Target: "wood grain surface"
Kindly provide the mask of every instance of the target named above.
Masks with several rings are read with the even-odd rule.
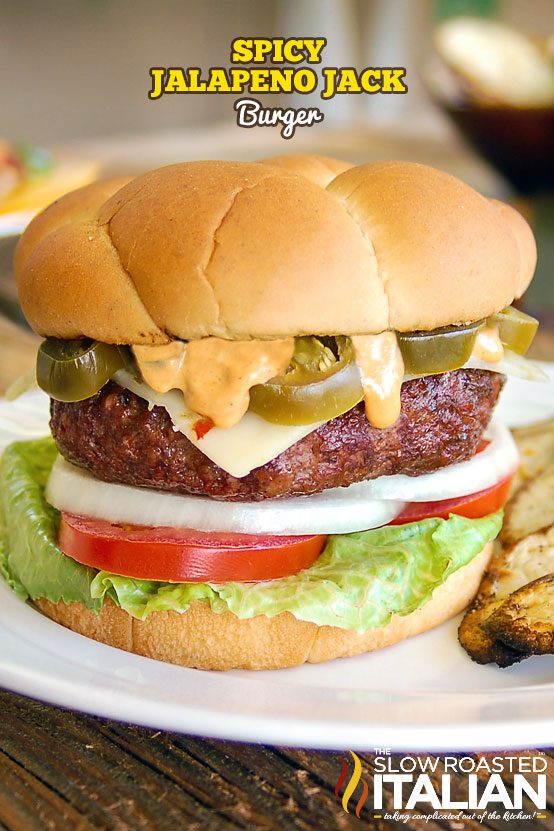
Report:
[[[0,690],[0,831],[95,831],[127,829],[213,831],[256,829],[263,831],[345,831],[357,828],[472,831],[482,828],[498,830],[554,829],[554,753],[548,752],[548,808],[543,818],[508,823],[502,820],[390,820],[377,819],[366,807],[359,816],[345,812],[334,790],[341,768],[341,754],[222,742],[139,728],[52,707]],[[0,393],[35,361],[37,338],[19,324],[0,316]],[[554,335],[542,333],[533,351],[537,357],[554,358]],[[369,790],[369,805],[372,792],[371,757],[360,753]],[[467,784],[466,777],[454,777],[452,798],[462,798]],[[0,273],[0,298],[13,296],[13,285]],[[393,811],[391,786],[385,786],[384,808]],[[430,815],[431,808],[419,812]],[[442,772],[440,765],[434,779]]]
[[[0,730],[0,828],[16,831],[119,829],[222,831],[238,829],[259,829],[263,831],[346,831],[359,828],[476,831],[480,828],[518,831],[554,829],[554,792],[552,776],[548,796],[549,807],[544,819],[522,820],[514,824],[499,820],[438,821],[421,819],[409,822],[375,819],[372,811],[362,809],[359,817],[345,813],[333,791],[341,769],[341,752],[319,752],[214,741],[128,726],[55,708],[0,691],[2,722]],[[360,754],[371,800],[372,795],[371,756]],[[452,799],[463,799],[466,785],[463,777],[452,786]],[[390,786],[384,786],[384,810],[394,813]],[[444,769],[440,766],[431,778],[436,786]],[[547,754],[550,770],[554,769],[554,755]],[[417,812],[432,815],[430,807]],[[504,780],[510,792],[510,777]]]

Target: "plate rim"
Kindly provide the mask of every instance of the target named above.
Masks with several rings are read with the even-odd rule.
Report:
[[[483,689],[475,693],[469,690],[430,693],[425,691],[387,693],[383,691],[358,690],[299,685],[294,692],[308,703],[314,691],[327,700],[322,703],[339,713],[344,710],[345,699],[352,698],[350,715],[331,718],[321,712],[322,704],[301,716],[287,713],[284,733],[283,714],[271,712],[275,701],[266,699],[267,688],[275,686],[269,681],[226,673],[214,673],[163,664],[170,676],[181,676],[185,684],[193,675],[208,683],[210,695],[218,695],[231,687],[246,688],[255,680],[257,711],[229,712],[227,705],[206,705],[206,684],[200,684],[200,698],[193,696],[183,702],[175,699],[162,701],[158,689],[145,696],[131,679],[114,678],[110,673],[103,672],[98,683],[91,684],[90,676],[99,670],[69,656],[78,645],[84,658],[93,651],[98,665],[120,660],[138,671],[156,672],[160,662],[86,639],[87,648],[83,651],[82,636],[50,620],[15,595],[7,585],[0,585],[0,607],[10,615],[14,603],[42,629],[45,638],[41,649],[32,638],[20,635],[0,618],[0,638],[4,647],[0,654],[0,683],[7,689],[56,706],[145,727],[218,739],[339,751],[351,748],[369,751],[381,746],[396,751],[465,751],[548,747],[554,744],[554,682],[536,687],[513,687],[500,690]],[[396,708],[404,706],[409,714],[406,721],[363,718],[365,705],[380,716],[394,703]],[[66,666],[70,680],[54,672],[41,669],[39,657],[47,653],[49,666],[57,663]],[[484,721],[476,716],[492,701],[495,711],[505,710],[505,715],[492,721]],[[6,656],[6,644],[19,656],[23,651],[38,660],[28,660],[23,665]],[[462,715],[455,723],[447,719],[455,709],[466,710],[468,703],[475,710],[471,720]],[[521,694],[533,693],[535,707],[521,709]],[[424,714],[431,709],[441,714],[431,725]],[[62,646],[69,644],[69,651],[55,654],[51,645]],[[414,704],[423,716],[416,724],[413,720]],[[240,688],[236,701],[245,701]],[[76,662],[82,673],[74,672]],[[49,647],[52,632],[56,633]]]

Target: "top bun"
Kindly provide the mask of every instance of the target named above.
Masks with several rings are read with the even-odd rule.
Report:
[[[293,154],[289,155],[277,155],[259,160],[264,163],[303,176],[322,188],[326,188],[334,178],[344,171],[352,167],[351,163],[329,157],[317,155]]]
[[[331,335],[373,334],[386,330],[426,330],[478,320],[499,311],[525,290],[534,270],[536,251],[530,228],[514,209],[485,197],[452,176],[425,166],[402,162],[378,163],[349,168],[345,162],[298,156],[269,158],[266,163],[192,162],[163,167],[132,180],[101,181],[63,197],[34,219],[19,241],[14,264],[23,310],[33,328],[42,335],[70,338],[85,336],[107,342],[143,344],[164,343],[170,336],[187,340],[212,335],[231,339],[276,338],[308,334]]]

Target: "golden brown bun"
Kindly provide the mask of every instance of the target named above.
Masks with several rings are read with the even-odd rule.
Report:
[[[430,330],[444,325],[468,322],[486,317],[508,305],[525,290],[533,274],[537,256],[529,257],[528,237],[531,233],[523,218],[513,220],[514,211],[506,206],[506,212],[498,210],[498,203],[487,199],[463,182],[439,170],[416,164],[400,162],[384,162],[351,168],[333,180],[327,189],[343,203],[374,247],[379,271],[389,302],[390,328],[402,331],[413,329]]]
[[[515,209],[511,206],[498,200],[491,200],[506,221],[510,224],[518,246],[519,252],[519,261],[518,292],[515,296],[520,297],[528,286],[536,266],[537,260],[537,248],[535,239],[532,230],[522,215]]]
[[[306,334],[370,334],[393,328],[399,330],[428,329],[480,319],[501,309],[522,293],[530,278],[535,263],[526,223],[509,209],[502,209],[454,177],[428,167],[402,162],[370,164],[343,170],[325,189],[281,166],[216,161],[184,163],[154,170],[119,188],[119,183],[103,183],[70,195],[36,218],[22,237],[16,256],[16,273],[22,306],[30,324],[41,334],[68,338],[84,335],[110,342],[156,344],[167,335],[189,340],[211,335],[229,338],[274,338]]]
[[[161,330],[188,340],[208,335],[237,338],[282,336],[335,331],[338,321],[345,330],[384,328],[386,303],[370,247],[351,218],[331,195],[306,179],[265,165],[224,162],[197,162],[166,167],[137,178],[110,197],[97,212],[95,234],[89,220],[69,223],[28,251],[24,235],[16,265],[21,302],[30,323],[39,333],[68,338],[81,334],[104,340],[137,343],[153,343]],[[105,303],[82,303],[78,300],[86,280],[111,307],[118,319],[117,333],[108,338]],[[118,288],[130,285],[128,274],[150,318],[137,315],[136,304],[122,303],[103,283],[108,281]],[[107,259],[106,280],[95,278],[102,256]],[[345,287],[355,294],[364,311],[346,298]],[[71,292],[62,276],[72,274],[77,290]],[[49,222],[48,210],[36,222]]]
[[[126,343],[128,333],[128,322],[132,319],[139,342],[162,343],[167,339],[147,313],[130,277],[122,268],[117,252],[111,242],[107,227],[97,223],[98,211],[106,200],[131,180],[127,177],[104,181],[99,181],[77,190],[56,201],[32,221],[18,243],[14,260],[15,274],[23,274],[23,284],[20,288],[20,298],[27,318],[40,334],[71,338],[88,335],[104,342]]]
[[[475,595],[491,555],[492,545],[488,544],[483,551],[466,566],[457,571],[435,591],[430,601],[423,607],[404,617],[395,616],[386,627],[361,634],[331,626],[322,626],[297,620],[292,614],[285,612],[271,618],[262,615],[248,620],[241,620],[230,612],[219,614],[212,612],[206,602],[194,602],[183,615],[172,611],[153,612],[143,621],[137,620],[108,600],[98,616],[79,603],[55,604],[45,600],[36,600],[35,604],[44,614],[66,627],[96,640],[127,651],[175,664],[209,670],[225,670],[240,668],[253,670],[285,668],[308,662],[315,663],[377,650],[430,629],[453,617],[467,607]],[[454,640],[451,648],[457,648]]]
[[[350,163],[340,160],[318,155],[293,154],[267,157],[260,160],[262,163],[281,168],[305,177],[320,187],[325,188],[339,174],[354,166]]]

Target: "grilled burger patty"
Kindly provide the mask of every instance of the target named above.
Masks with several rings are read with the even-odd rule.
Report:
[[[60,451],[67,460],[88,470],[101,480],[188,494],[200,494],[223,500],[252,500],[312,493],[384,475],[400,473],[416,476],[474,456],[504,382],[503,376],[488,371],[468,369],[408,381],[402,386],[400,419],[390,428],[382,430],[372,427],[365,417],[363,404],[326,423],[271,461],[237,480],[210,460],[181,433],[174,430],[169,414],[161,406],[149,410],[146,400],[112,382],[91,398],[75,403],[51,402],[51,429]]]

